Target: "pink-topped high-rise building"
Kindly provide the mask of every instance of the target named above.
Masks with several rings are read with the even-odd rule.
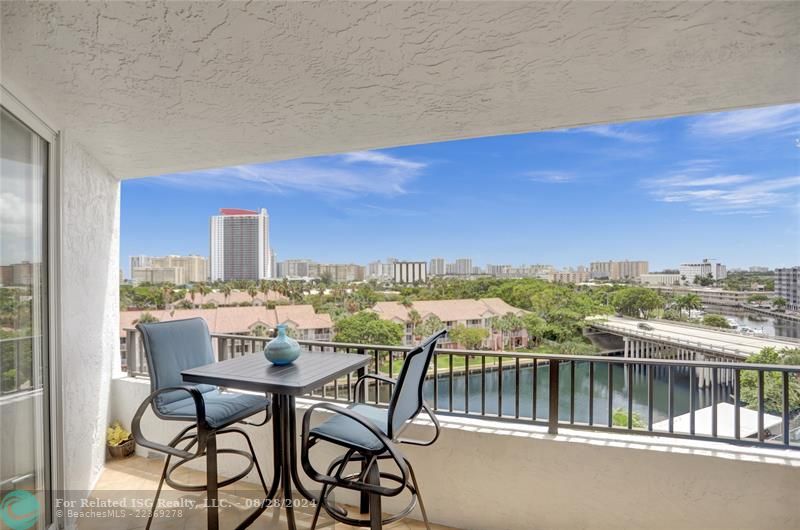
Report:
[[[210,225],[210,277],[212,281],[221,280],[258,280],[272,278],[271,254],[269,240],[269,215],[264,207],[260,211],[230,208],[221,208],[219,215],[211,216]]]

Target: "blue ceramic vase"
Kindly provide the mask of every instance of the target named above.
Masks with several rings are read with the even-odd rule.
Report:
[[[297,341],[286,335],[286,325],[277,325],[278,334],[277,337],[270,341],[265,347],[264,354],[267,360],[276,365],[286,365],[295,361],[301,353],[301,349]]]

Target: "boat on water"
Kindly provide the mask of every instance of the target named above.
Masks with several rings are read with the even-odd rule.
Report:
[[[763,328],[754,328],[746,326],[742,326],[738,328],[738,332],[746,335],[763,336],[765,335]]]

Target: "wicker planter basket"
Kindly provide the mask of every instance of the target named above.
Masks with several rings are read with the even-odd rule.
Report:
[[[127,457],[133,454],[135,450],[135,442],[132,436],[125,441],[118,445],[114,446],[108,445],[108,449],[110,454],[113,458],[122,458]]]

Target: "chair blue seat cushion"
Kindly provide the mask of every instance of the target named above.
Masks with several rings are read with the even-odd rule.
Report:
[[[312,436],[340,445],[371,451],[379,451],[385,447],[377,437],[355,420],[340,414],[333,414],[329,419],[309,431]],[[347,408],[364,417],[372,423],[382,432],[388,435],[388,410],[363,404],[353,404]]]
[[[230,393],[223,393],[213,390],[203,393],[203,398],[207,423],[213,428],[218,429],[244,419],[266,409],[272,401],[265,396],[248,394]],[[159,412],[170,419],[196,420],[196,409],[194,400],[190,397],[159,406]]]

